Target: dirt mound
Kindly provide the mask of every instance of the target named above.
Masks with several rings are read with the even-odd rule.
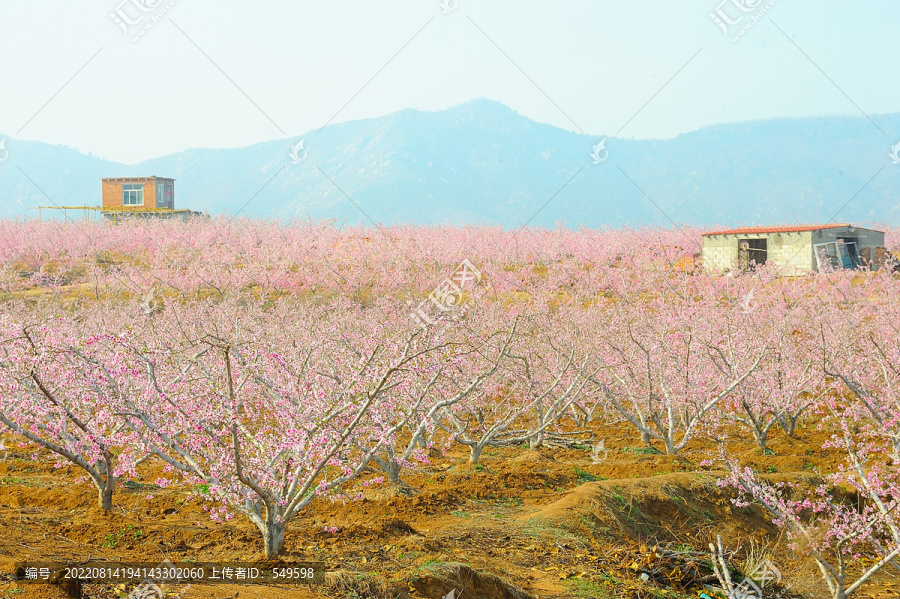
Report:
[[[414,528],[404,521],[395,518],[379,524],[379,532],[382,537],[387,537],[413,535],[418,535],[418,532]]]
[[[357,523],[342,527],[336,538],[348,538],[369,541],[393,539],[399,537],[417,537],[422,536],[410,524],[397,518],[389,518],[385,520],[379,520],[372,518],[360,518]],[[320,539],[333,537],[330,533],[317,529],[310,528],[300,531],[303,537]]]
[[[523,462],[534,463],[552,463],[556,461],[553,457],[549,456],[547,453],[536,450],[529,450],[521,455],[513,458],[508,461],[519,463]]]
[[[403,481],[398,483],[387,483],[368,490],[364,493],[365,498],[371,501],[378,502],[384,502],[399,497],[412,497],[417,493],[416,489]]]
[[[682,542],[686,537],[673,531],[701,530],[715,521],[716,533],[726,537],[758,539],[777,532],[766,513],[759,507],[738,508],[733,505],[734,490],[720,487],[715,483],[724,473],[672,473],[653,477],[592,482],[583,484],[570,493],[533,514],[522,517],[544,519],[571,528],[575,522],[594,537],[602,537],[639,539],[650,537],[665,541]],[[817,479],[812,474],[775,474],[761,477],[771,482],[792,482],[812,485]],[[707,539],[706,535],[697,535],[695,540],[703,542],[698,546],[705,546]]]
[[[445,563],[434,568],[423,576],[416,579],[409,584],[417,593],[425,597],[442,597],[455,589],[457,596],[468,597],[476,597],[480,599],[533,599],[534,596],[505,581],[496,575],[484,572],[480,572],[464,564],[458,563]]]

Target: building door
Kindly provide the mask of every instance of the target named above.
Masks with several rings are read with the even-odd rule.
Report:
[[[858,238],[844,237],[838,237],[837,242],[839,246],[843,244],[843,248],[838,248],[841,259],[842,265],[845,268],[858,268],[860,264],[860,259],[858,245]]]

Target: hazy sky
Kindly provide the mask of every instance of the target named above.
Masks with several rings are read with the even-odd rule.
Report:
[[[672,136],[713,123],[837,114],[868,116],[900,111],[900,2],[885,0],[846,2],[822,0],[579,0],[445,0],[446,15],[437,0],[348,1],[266,0],[254,3],[231,0],[48,0],[40,2],[0,0],[0,136],[63,144],[127,164],[193,147],[238,147],[269,140],[294,137],[332,122],[379,116],[405,108],[440,110],[480,96],[500,101],[532,119],[588,134],[639,138]],[[725,31],[709,17],[718,7],[721,22],[742,20]],[[746,24],[753,24],[737,42],[731,40]],[[131,40],[149,24],[137,42]]]

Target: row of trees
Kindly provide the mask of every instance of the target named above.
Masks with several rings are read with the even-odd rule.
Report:
[[[793,484],[768,482],[725,453],[722,458],[730,474],[720,483],[735,488],[740,494],[739,504],[758,503],[770,513],[775,523],[787,531],[793,550],[812,556],[833,599],[845,599],[858,591],[884,567],[900,570],[900,517],[900,357],[900,319],[897,312],[896,295],[881,297],[879,302],[854,302],[858,289],[839,289],[841,301],[823,307],[812,321],[818,326],[803,337],[816,338],[821,348],[809,373],[819,378],[814,400],[806,406],[814,415],[817,426],[831,433],[824,446],[838,450],[845,457],[837,471],[822,473],[820,483],[811,488]],[[859,561],[862,556],[873,558],[868,562]]]
[[[115,309],[99,304],[52,316],[46,308],[9,303],[0,315],[0,423],[85,470],[97,490],[100,507],[111,509],[117,478],[133,475],[145,460],[159,460],[189,484],[202,485],[219,504],[214,515],[244,514],[259,528],[269,557],[282,551],[285,524],[318,497],[341,495],[368,468],[381,469],[390,483],[400,482],[403,469],[424,461],[435,444],[461,443],[476,464],[485,447],[520,442],[539,449],[547,435],[570,420],[581,426],[597,419],[628,421],[642,440],[675,455],[699,435],[720,436],[723,425],[739,423],[763,449],[773,426],[795,435],[798,419],[805,413],[882,444],[897,458],[900,420],[896,305],[871,299],[872,287],[836,279],[800,294],[797,286],[783,285],[751,311],[721,294],[703,298],[702,287],[715,284],[699,278],[648,293],[641,287],[592,303],[481,300],[460,318],[421,329],[401,302],[386,297],[368,304],[338,298],[321,304],[293,300],[265,301],[243,297],[175,303],[150,312],[133,302]]]
[[[135,220],[111,227],[100,223],[77,223],[0,221],[0,294],[17,294],[37,287],[58,290],[77,285],[84,298],[94,301],[143,295],[152,289],[163,295],[184,299],[221,296],[251,290],[260,295],[392,297],[418,301],[464,257],[479,267],[486,292],[513,297],[523,293],[541,297],[559,293],[585,299],[692,285],[700,249],[701,228],[614,230],[530,229],[506,231],[498,227],[410,227],[368,228],[319,223],[281,223],[257,220],[216,218],[179,222]],[[708,299],[720,292],[739,299],[760,281],[737,277],[717,280],[694,290]],[[900,247],[897,230],[887,229],[887,246]]]
[[[566,287],[590,293],[605,288],[609,265],[658,269],[699,252],[699,230],[669,231],[665,230],[575,231],[569,229],[509,231],[491,227],[396,227],[375,229],[314,223],[277,223],[258,220],[222,218],[187,222],[131,221],[112,227],[99,223],[77,223],[0,221],[0,292],[13,293],[38,286],[56,288],[78,284],[95,300],[123,293],[143,294],[151,287],[183,297],[216,296],[253,287],[261,293],[370,295],[379,296],[428,292],[447,269],[465,257],[478,264],[490,288],[497,293],[511,293],[525,289]]]

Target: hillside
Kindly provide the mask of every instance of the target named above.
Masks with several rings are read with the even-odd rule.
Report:
[[[607,139],[609,158],[595,165],[589,151],[604,135],[585,136],[533,121],[494,101],[477,100],[440,112],[406,110],[378,118],[337,124],[293,137],[235,149],[192,149],[132,165],[123,165],[59,146],[4,137],[9,156],[0,166],[0,217],[32,216],[29,206],[98,204],[101,177],[155,174],[177,178],[177,205],[217,213],[242,213],[258,217],[336,219],[353,222],[393,224],[486,223],[513,227],[525,224],[551,226],[562,219],[570,226],[671,225],[671,221],[700,225],[827,221],[850,200],[839,220],[897,222],[900,217],[900,165],[892,165],[887,153],[900,136],[900,114],[877,116],[884,135],[863,117],[788,119],[711,126],[667,140]],[[302,138],[309,155],[299,165],[292,162],[289,149]],[[660,207],[648,201],[636,185]]]

